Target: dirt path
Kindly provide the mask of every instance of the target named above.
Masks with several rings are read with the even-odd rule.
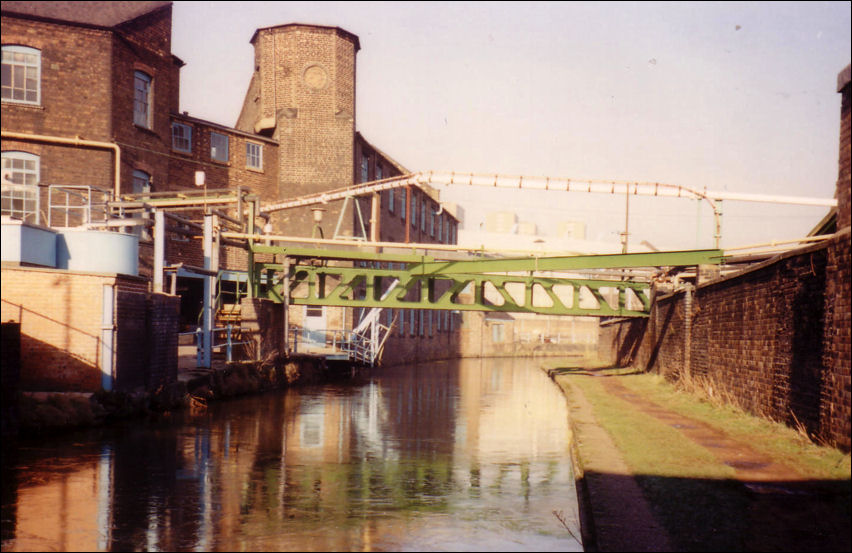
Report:
[[[718,497],[732,498],[736,505],[712,504],[716,498],[695,498],[688,508],[699,510],[703,508],[715,509],[714,516],[729,510],[731,516],[740,516],[739,549],[754,551],[850,551],[850,542],[848,509],[837,509],[838,501],[848,501],[848,496],[838,496],[836,486],[831,488],[771,459],[750,446],[703,422],[679,415],[651,401],[622,385],[616,377],[596,377],[607,392],[629,403],[635,408],[676,429],[686,437],[709,451],[723,464],[734,469],[736,475],[729,481],[720,481],[718,486],[729,489]],[[596,378],[588,373],[555,378],[568,397],[583,473],[591,525],[599,551],[647,550],[664,551],[677,549],[703,550],[708,544],[695,537],[698,533],[695,528],[683,527],[672,528],[670,516],[668,532],[659,518],[662,506],[650,504],[637,479],[625,464],[621,454],[606,431],[594,419],[594,410],[578,386],[570,384],[573,378]],[[703,499],[708,507],[698,507]]]

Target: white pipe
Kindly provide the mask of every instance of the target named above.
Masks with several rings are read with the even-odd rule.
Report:
[[[725,248],[726,252],[759,248],[764,247],[774,247],[787,244],[797,244],[803,242],[811,242],[828,240],[834,236],[833,234],[831,235],[820,235],[791,240],[777,241],[740,246],[735,247]]]
[[[714,200],[724,200],[767,203],[780,204],[785,204],[809,206],[832,207],[837,207],[837,199],[833,198],[819,198],[809,197],[787,196],[770,195],[712,191],[707,191],[707,196]]]
[[[2,131],[1,136],[9,139],[26,140],[80,146],[85,146],[98,148],[111,149],[115,152],[114,181],[114,199],[118,199],[120,192],[120,167],[121,155],[120,148],[116,143],[87,140],[76,137],[72,139],[70,138],[22,133],[7,131]]]
[[[616,181],[522,176],[488,175],[483,174],[429,171],[410,174],[309,195],[263,206],[260,210],[264,213],[338,200],[348,197],[413,185],[420,186],[427,184],[460,185],[472,185],[501,188],[568,191],[608,194],[629,194],[647,196],[680,197],[695,199],[704,199],[708,201],[724,200],[834,207],[838,200],[831,198],[821,198],[739,193],[707,190],[700,191],[683,186],[660,183]]]

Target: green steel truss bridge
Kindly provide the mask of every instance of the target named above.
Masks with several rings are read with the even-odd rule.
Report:
[[[541,257],[473,257],[445,260],[414,253],[378,253],[374,251],[275,246],[249,244],[251,269],[249,277],[253,296],[294,305],[329,306],[536,313],[549,315],[647,317],[650,312],[650,271],[637,278],[632,269],[649,268],[659,272],[680,267],[721,264],[724,256],[722,250],[703,250],[668,252]],[[594,276],[603,271],[608,278]]]
[[[836,206],[836,199],[805,198],[703,191],[668,184],[449,173],[421,172],[305,196],[262,206],[256,196],[240,190],[187,191],[126,195],[112,207],[124,215],[143,210],[164,211],[236,207],[237,219],[219,215],[242,230],[238,233],[223,229],[215,234],[249,250],[249,295],[297,305],[511,312],[565,315],[647,317],[651,309],[651,280],[660,273],[677,272],[679,268],[722,264],[726,256],[719,247],[721,236],[721,200]],[[255,216],[267,216],[276,211],[323,204],[352,197],[372,195],[400,187],[438,184],[531,189],[623,195],[666,196],[705,201],[712,207],[715,221],[713,238],[717,249],[625,254],[499,257],[481,252],[431,244],[381,243],[375,236],[341,245],[341,249],[329,249],[345,241],[300,239],[292,237],[255,234]],[[155,289],[162,289],[163,232],[155,232]],[[212,251],[213,228],[204,223],[205,252]],[[309,243],[313,246],[272,246],[271,242],[299,244]],[[208,266],[211,254],[205,253],[205,272],[217,268]],[[445,254],[426,255],[443,249]],[[171,217],[190,224],[170,212]]]

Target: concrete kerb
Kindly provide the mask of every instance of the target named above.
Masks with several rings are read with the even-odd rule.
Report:
[[[656,520],[648,503],[614,443],[595,418],[592,407],[579,387],[572,384],[568,377],[558,378],[556,371],[545,369],[548,375],[561,389],[569,406],[569,423],[572,431],[571,452],[580,511],[579,516],[584,550],[589,551],[673,551],[670,538],[664,528]]]

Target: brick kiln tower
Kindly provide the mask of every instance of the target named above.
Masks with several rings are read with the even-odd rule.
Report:
[[[279,142],[277,189],[261,191],[264,201],[274,201],[350,185],[354,183],[355,102],[356,54],[360,48],[358,37],[340,28],[300,24],[289,24],[258,29],[250,40],[255,50],[255,68],[236,128],[244,131],[268,136]],[[310,235],[313,226],[310,210],[302,209],[283,212],[275,215],[272,221],[275,232],[304,236]],[[329,228],[337,220],[342,204],[328,206],[324,227]]]

